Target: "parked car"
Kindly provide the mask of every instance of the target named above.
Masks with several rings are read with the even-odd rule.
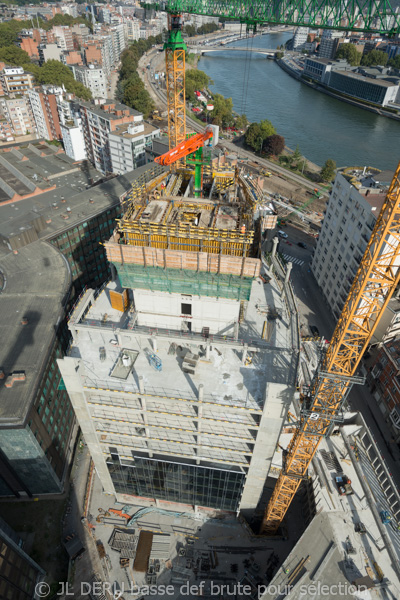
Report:
[[[298,242],[298,246],[300,246],[302,248],[307,249],[307,247],[306,243],[302,242]]]
[[[288,238],[288,233],[287,235],[284,231],[280,230],[279,229],[278,234],[281,238],[286,238],[284,239]]]
[[[318,328],[314,325],[310,325],[310,329],[313,336],[316,337],[320,337],[320,333]]]

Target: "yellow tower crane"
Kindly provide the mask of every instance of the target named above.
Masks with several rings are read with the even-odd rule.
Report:
[[[182,28],[183,24],[182,15],[178,14],[168,14],[168,28],[169,30],[168,39],[164,46],[166,61],[166,86],[168,117],[169,149],[173,149],[186,139],[186,110],[185,87],[185,55],[187,47],[182,38]]]
[[[400,278],[400,163],[396,171],[374,229],[344,306],[326,354],[306,396],[302,398],[302,405],[300,419],[288,449],[281,472],[266,510],[260,532],[271,535],[276,533],[307,470],[322,438],[330,433],[331,428],[339,419],[340,410],[353,384],[362,382],[355,375],[362,356]]]
[[[307,394],[303,396],[300,418],[296,424],[296,430],[284,456],[283,467],[264,515],[260,532],[269,535],[275,535],[301,483],[306,477],[308,468],[322,438],[330,433],[331,429],[340,419],[341,408],[353,384],[362,383],[363,379],[355,375],[362,356],[400,278],[400,168],[399,164],[362,260],[323,361],[315,376]],[[165,46],[169,141],[170,151],[186,139],[185,106],[185,58],[186,46],[182,37],[182,14],[169,14],[169,36]]]

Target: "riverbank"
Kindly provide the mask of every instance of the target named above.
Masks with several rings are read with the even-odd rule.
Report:
[[[400,116],[392,113],[389,113],[383,109],[358,101],[354,98],[340,94],[329,88],[315,82],[306,80],[302,75],[302,71],[299,69],[291,67],[284,58],[275,61],[278,66],[292,77],[311,88],[317,91],[325,94],[336,99],[356,107],[364,109],[377,115],[386,117],[400,122]]]

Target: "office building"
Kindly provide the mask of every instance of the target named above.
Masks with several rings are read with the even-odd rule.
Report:
[[[368,169],[346,168],[338,171],[335,180],[326,208],[324,219],[311,265],[311,269],[333,314],[338,318],[359,265],[385,198],[387,189],[393,174],[388,172],[381,173],[376,169]]]
[[[58,363],[104,491],[125,503],[156,504],[171,510],[214,509],[252,515],[261,497],[286,410],[293,398],[295,374],[293,348],[298,347],[296,324],[285,308],[285,287],[281,293],[276,286],[265,286],[260,278],[261,262],[257,255],[254,226],[253,199],[245,179],[239,176],[237,196],[234,185],[219,201],[218,191],[227,172],[235,173],[230,166],[224,165],[224,176],[207,182],[211,187],[210,202],[193,198],[193,180],[180,172],[157,177],[147,185],[138,181],[124,202],[125,213],[105,247],[114,272],[114,279],[102,290],[87,289],[71,314],[69,326],[73,338],[70,355]],[[256,309],[261,303],[276,315],[285,313],[286,317],[267,325],[263,314]],[[279,349],[271,350],[263,341],[262,336]],[[273,368],[277,359],[284,368]]]
[[[36,585],[45,578],[45,572],[24,550],[24,542],[4,520],[0,517],[0,543],[1,549],[0,553],[1,557],[0,566],[0,583],[1,593],[4,598],[17,598],[20,600],[30,600],[35,597],[36,589]]]
[[[0,428],[0,497],[33,497],[61,493],[75,445],[77,426],[74,413],[55,360],[62,357],[69,342],[65,322],[70,306],[85,285],[100,286],[111,275],[101,240],[110,236],[121,211],[120,199],[126,194],[126,187],[136,176],[146,176],[146,169],[123,175],[123,181],[116,177],[87,191],[86,184],[93,183],[98,173],[88,165],[78,166],[57,148],[41,143],[13,149],[0,154],[3,184],[0,199],[0,329],[2,343],[0,347],[0,402],[3,410]],[[41,195],[51,190],[52,202]],[[11,196],[14,203],[7,202]],[[49,172],[53,178],[48,181]]]

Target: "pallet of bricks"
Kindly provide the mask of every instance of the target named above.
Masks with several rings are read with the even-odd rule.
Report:
[[[138,536],[135,536],[134,530],[130,531],[126,531],[115,528],[112,533],[110,539],[108,543],[111,548],[121,554],[120,559],[120,565],[125,568],[129,566],[129,560],[135,558],[138,541]]]

